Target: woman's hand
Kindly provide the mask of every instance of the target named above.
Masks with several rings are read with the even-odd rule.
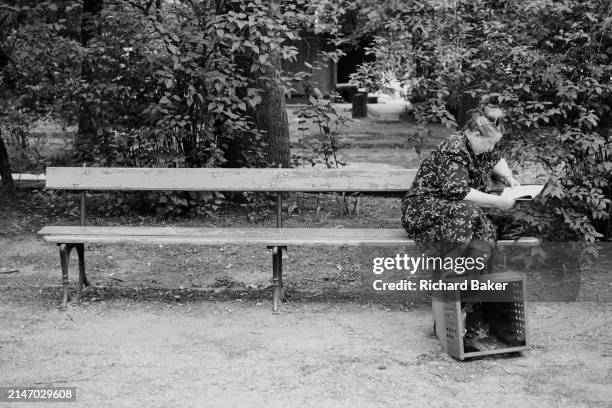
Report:
[[[493,174],[503,180],[505,185],[509,187],[515,187],[520,186],[520,183],[514,178],[506,160],[502,157],[497,164],[493,168]]]
[[[508,177],[504,177],[504,181],[507,187],[517,187],[521,185],[519,181],[515,178],[512,176],[506,176]]]
[[[465,196],[464,200],[473,202],[481,207],[489,208],[493,207],[501,210],[506,211],[513,207],[515,203],[514,199],[497,195],[485,193],[477,190],[473,188],[471,188],[469,193]]]
[[[515,203],[515,199],[501,196],[498,196],[495,205],[495,207],[501,210],[505,211],[509,210],[513,207]]]

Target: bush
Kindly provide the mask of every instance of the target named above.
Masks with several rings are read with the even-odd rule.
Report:
[[[422,123],[436,121],[453,127],[474,101],[499,105],[507,111],[507,154],[529,167],[544,166],[551,185],[539,204],[519,211],[517,216],[551,239],[577,239],[591,242],[609,235],[612,192],[612,150],[609,129],[612,123],[612,34],[609,2],[571,0],[562,2],[543,0],[493,2],[481,0],[461,0],[451,3],[433,1],[417,2],[405,0],[394,3],[393,13],[386,7],[369,8],[363,4],[362,14],[378,24],[379,35],[370,52],[378,56],[375,67],[369,67],[368,72],[392,72],[410,88],[416,119]]]

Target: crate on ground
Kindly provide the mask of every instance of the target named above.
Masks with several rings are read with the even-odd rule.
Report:
[[[434,317],[434,330],[445,351],[453,357],[461,360],[488,355],[520,352],[526,350],[528,346],[527,323],[525,308],[525,283],[523,275],[512,272],[505,272],[476,277],[450,279],[445,282],[467,282],[468,290],[461,289],[438,291],[432,294],[432,306]],[[467,305],[478,305],[482,313],[483,320],[491,340],[486,349],[474,349],[466,339],[466,309]],[[498,284],[499,290],[471,290],[472,280],[477,280],[479,285]]]

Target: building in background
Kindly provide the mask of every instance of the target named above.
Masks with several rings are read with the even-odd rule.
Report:
[[[292,43],[298,50],[297,59],[293,61],[283,61],[283,70],[290,73],[297,73],[306,70],[305,62],[319,69],[315,69],[311,79],[325,96],[335,91],[340,86],[340,92],[346,101],[350,101],[351,94],[342,91],[350,81],[350,75],[357,72],[358,66],[365,62],[372,61],[374,56],[366,55],[365,49],[369,44],[369,40],[365,38],[340,47],[345,54],[337,62],[325,61],[320,53],[334,51],[334,47],[328,43],[326,34],[319,34],[312,32],[302,33],[302,37]],[[295,91],[291,96],[291,101],[298,101],[304,99],[305,93],[302,84],[296,83],[294,87]]]

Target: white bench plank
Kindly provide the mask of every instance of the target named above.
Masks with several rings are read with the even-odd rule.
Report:
[[[350,169],[335,170],[331,169],[231,169],[208,168],[202,169],[170,168],[98,168],[68,167],[47,167],[46,188],[73,190],[100,190],[165,191],[169,190],[186,191],[243,191],[332,192],[337,191],[394,192],[408,191],[416,174],[416,169],[370,169],[366,170]]]
[[[411,247],[415,245],[414,241],[407,237],[405,231],[401,229],[288,228],[208,228],[186,227],[107,227],[85,226],[46,226],[39,233],[45,241],[59,243],[136,243],[159,244],[189,244],[212,245],[220,244],[282,246],[349,246],[394,247],[400,246]],[[522,238],[518,241],[506,240],[498,241],[498,245],[503,246],[519,245],[524,246],[536,246],[540,242],[535,238]]]
[[[17,182],[22,181],[36,181],[43,182],[47,179],[45,174],[41,174],[19,173],[13,173],[12,176],[13,181]],[[2,180],[1,176],[0,178],[0,182]]]

